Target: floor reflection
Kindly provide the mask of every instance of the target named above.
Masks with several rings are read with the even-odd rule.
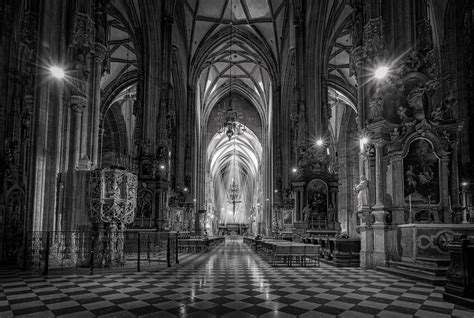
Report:
[[[443,301],[442,297],[443,287],[436,287],[403,279],[379,272],[352,268],[336,268],[323,264],[319,267],[273,268],[240,240],[227,241],[209,252],[180,254],[180,264],[153,272],[120,273],[96,275],[63,275],[45,277],[0,268],[0,317],[14,317],[29,314],[41,317],[243,317],[363,317],[386,316],[449,317],[453,316],[474,317],[474,311]]]

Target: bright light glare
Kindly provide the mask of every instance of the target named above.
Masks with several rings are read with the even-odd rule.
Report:
[[[461,185],[465,187],[469,184],[466,182],[462,182],[462,184]]]
[[[316,143],[317,146],[322,146],[323,145],[323,141],[321,138],[317,140]]]
[[[363,152],[365,148],[365,144],[369,143],[368,142],[368,138],[366,137],[362,137],[360,140],[360,148],[361,152]]]
[[[382,79],[388,74],[389,68],[385,66],[381,66],[376,69],[374,74],[375,78],[380,79]]]
[[[297,172],[297,168],[292,168],[292,172],[295,173]]]
[[[163,170],[165,169],[165,166],[164,165],[160,165],[160,169]]]
[[[65,77],[65,73],[63,69],[59,67],[55,66],[51,66],[53,67],[50,67],[50,71],[53,76],[59,79],[61,79]]]

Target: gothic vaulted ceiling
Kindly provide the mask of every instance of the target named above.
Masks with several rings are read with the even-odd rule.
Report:
[[[202,108],[207,115],[218,100],[231,89],[243,95],[264,113],[269,103],[271,91],[272,76],[276,75],[279,66],[282,46],[281,39],[288,12],[287,0],[224,0],[220,1],[208,0],[186,0],[185,9],[187,34],[188,38],[189,60],[195,72]],[[232,85],[228,84],[232,77]]]
[[[118,93],[116,89],[122,90],[129,86],[132,82],[136,82],[138,65],[137,58],[138,53],[134,43],[138,42],[136,32],[141,23],[141,17],[139,7],[138,0],[131,1],[123,0],[112,0],[108,7],[108,14],[107,18],[108,24],[108,40],[109,45],[107,51],[108,59],[106,59],[107,63],[104,67],[105,71],[101,79],[101,88],[105,93],[105,98],[114,97]]]

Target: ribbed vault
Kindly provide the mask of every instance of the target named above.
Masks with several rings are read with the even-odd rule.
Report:
[[[262,146],[256,135],[249,129],[247,128],[246,132],[229,140],[225,134],[215,134],[211,140],[207,149],[207,154],[208,170],[212,179],[212,194],[213,206],[218,212],[219,221],[223,223],[248,223],[248,212],[257,201],[257,197],[260,174],[260,168],[262,156]],[[236,201],[235,216],[233,213],[233,205],[230,196],[230,186],[234,181],[239,189],[239,197]]]

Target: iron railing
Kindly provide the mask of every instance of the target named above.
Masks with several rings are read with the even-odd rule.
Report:
[[[127,231],[110,234],[104,232],[64,231],[36,231],[28,233],[26,255],[24,268],[48,274],[49,269],[69,269],[74,270],[89,269],[92,274],[95,269],[135,269],[139,271],[143,268],[162,266],[171,266],[178,263],[178,239],[179,233],[148,231]]]

